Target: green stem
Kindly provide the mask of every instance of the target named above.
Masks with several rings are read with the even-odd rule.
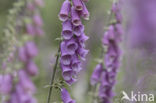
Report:
[[[52,86],[54,82],[56,72],[59,59],[60,55],[59,53],[60,51],[60,47],[59,45],[58,53],[56,59],[55,66],[54,64],[53,72],[51,76],[50,86],[47,100],[47,103],[50,103],[50,101],[53,89],[53,86]],[[60,44],[60,43],[59,42],[59,44]]]

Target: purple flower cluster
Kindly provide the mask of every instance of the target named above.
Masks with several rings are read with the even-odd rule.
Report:
[[[99,91],[99,95],[101,103],[111,103],[111,99],[114,95],[113,91],[112,90],[114,83],[115,83],[114,76],[113,72],[110,72],[106,69],[104,67],[102,63],[98,64],[95,68],[91,77],[91,85],[95,86],[96,84],[100,83]]]
[[[5,103],[37,103],[36,99],[32,97],[34,96],[31,96],[35,93],[36,89],[33,83],[24,69],[22,69],[18,71],[18,75],[17,73],[19,80],[18,78],[18,82],[17,82],[15,87],[12,91],[10,95],[10,99]]]
[[[11,96],[10,94],[10,98],[7,103],[35,103],[37,102],[35,98],[33,96],[34,92],[35,94],[35,89],[36,89],[34,84],[33,83],[30,78],[30,76],[34,76],[38,74],[38,68],[36,64],[34,63],[33,59],[36,55],[37,57],[38,51],[37,47],[33,41],[27,41],[24,46],[20,47],[18,50],[18,55],[19,59],[24,66],[23,68],[25,69],[19,69],[21,70],[17,71],[17,75],[18,81],[15,86],[15,87],[12,91]]]
[[[27,42],[26,42],[24,46],[19,48],[18,54],[20,61],[22,61],[25,66],[25,68],[28,74],[33,76],[37,74],[38,73],[38,69],[37,65],[33,62],[33,59],[36,55],[37,57],[38,51],[37,47],[34,42],[30,41],[29,41]]]
[[[37,103],[37,102],[33,95],[35,93],[36,89],[36,88],[32,81],[30,77],[38,74],[38,68],[34,61],[33,60],[36,55],[37,57],[38,51],[36,44],[32,41],[28,41],[24,42],[23,46],[17,48],[18,56],[18,61],[20,61],[19,64],[22,64],[15,73],[16,75],[11,74],[7,74],[3,76],[0,76],[0,93],[4,94],[8,94],[6,95],[10,98],[4,100],[3,103]],[[42,35],[43,33],[42,27],[43,23],[42,19],[41,18],[37,7],[43,6],[43,1],[41,0],[33,0],[35,1],[30,1],[26,3],[26,11],[27,11],[25,15],[28,15],[30,18],[32,22],[26,22],[26,34],[30,35],[28,36]],[[22,68],[24,69],[21,69]]]
[[[45,3],[41,0],[31,0],[33,1],[28,1],[26,5],[28,10],[29,10],[29,13],[28,14],[31,19],[32,17],[32,21],[26,22],[26,30],[29,35],[39,35],[39,36],[44,34],[44,32],[42,28],[43,24],[43,22],[39,12],[38,7],[42,7],[44,4]]]
[[[111,100],[114,95],[113,88],[115,84],[116,80],[116,77],[120,62],[120,56],[121,52],[119,46],[120,41],[121,43],[121,35],[123,34],[122,25],[121,27],[122,17],[120,13],[119,3],[114,3],[112,7],[112,12],[115,16],[116,20],[116,22],[110,25],[108,30],[105,33],[102,41],[103,43],[104,48],[106,48],[106,52],[104,58],[104,66],[102,63],[98,64],[94,70],[92,75],[91,78],[91,84],[93,85],[97,85],[95,84],[100,83],[99,92],[99,96],[102,103],[111,103]]]
[[[81,21],[81,17],[87,20],[89,19],[89,13],[86,7],[84,2],[81,0],[72,0],[72,6],[71,3],[69,0],[65,0],[60,11],[59,16],[60,20],[63,22],[62,25],[62,36],[64,40],[62,42],[60,48],[61,46],[61,56],[60,63],[62,70],[62,74],[64,79],[67,83],[71,85],[72,83],[76,81],[76,78],[78,71],[79,73],[82,68],[81,67],[81,60],[85,60],[85,58],[88,52],[89,51],[85,49],[85,41],[89,38],[85,35],[84,30],[84,26]]]

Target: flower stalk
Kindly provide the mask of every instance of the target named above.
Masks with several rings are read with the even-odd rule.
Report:
[[[50,103],[51,97],[53,90],[53,86],[52,86],[54,82],[55,76],[57,69],[57,67],[59,62],[60,54],[60,42],[59,45],[57,54],[55,64],[53,68],[53,72],[51,76],[50,85],[49,91],[47,99],[47,103]]]
[[[111,22],[109,25],[108,29],[104,34],[102,42],[103,46],[102,53],[100,58],[102,59],[102,62],[101,62],[98,64],[96,66],[91,77],[91,85],[95,86],[99,83],[100,84],[99,89],[99,93],[98,98],[99,96],[100,103],[105,103],[103,102],[110,103],[111,103],[114,96],[115,95],[113,91],[114,86],[116,82],[116,77],[120,62],[120,56],[121,52],[120,49],[119,44],[121,41],[121,36],[123,33],[121,24],[122,22],[122,17],[120,11],[120,7],[119,2],[114,2],[116,3],[113,3],[111,11],[110,16],[114,16],[115,20],[111,21],[110,20],[111,17],[109,17],[109,22]],[[103,58],[104,60],[104,62],[103,63]]]

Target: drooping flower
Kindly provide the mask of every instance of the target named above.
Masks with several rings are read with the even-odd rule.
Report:
[[[61,96],[63,103],[76,103],[76,101],[71,98],[69,93],[68,92],[65,88],[62,88],[61,92]]]
[[[75,10],[80,11],[84,10],[83,9],[83,5],[81,0],[72,0],[73,5],[75,9]]]
[[[33,76],[38,74],[38,68],[36,64],[31,60],[27,62],[26,66],[26,70],[28,73],[28,74]]]
[[[62,3],[62,7],[59,14],[59,18],[61,21],[65,21],[68,20],[69,16],[70,9],[71,5],[69,0],[65,0],[63,4]]]
[[[38,53],[38,50],[36,45],[33,41],[29,41],[27,42],[26,42],[25,46],[26,52],[28,57],[31,58],[35,57]]]
[[[71,20],[66,20],[68,21],[63,22],[62,27],[62,34],[63,38],[67,40],[71,39],[71,38],[73,35],[72,29],[72,25]]]
[[[21,85],[25,92],[32,93],[33,94],[36,90],[35,86],[31,80],[28,75],[24,70],[20,70],[18,73],[19,81],[20,85]]]
[[[98,64],[95,68],[92,74],[91,79],[91,84],[94,85],[100,82],[100,80],[102,73],[104,69],[102,64]]]

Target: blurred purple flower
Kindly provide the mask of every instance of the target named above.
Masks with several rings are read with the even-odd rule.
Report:
[[[91,85],[95,85],[100,82],[101,75],[104,69],[102,65],[104,64],[100,64],[96,65],[96,66],[92,74],[90,82],[91,82]]]
[[[25,47],[27,55],[27,56],[31,58],[36,56],[38,54],[38,50],[36,44],[32,41],[28,41],[27,43],[26,41]]]
[[[41,17],[39,13],[35,13],[33,17],[33,20],[36,25],[40,27],[43,25],[43,22]]]
[[[108,29],[104,34],[102,41],[105,50],[104,59],[104,68],[102,64],[98,64],[94,70],[94,71],[91,78],[91,84],[94,85],[98,83],[100,83],[99,93],[99,97],[102,103],[112,103],[111,99],[112,99],[114,95],[113,88],[116,82],[116,77],[120,62],[120,57],[121,51],[119,47],[119,43],[121,42],[121,37],[123,33],[123,30],[121,25],[122,21],[122,18],[117,16],[118,15],[122,16],[121,15],[120,11],[118,1],[118,3],[114,3],[112,7],[112,13],[116,14],[115,15],[116,23],[111,24]]]
[[[30,93],[34,93],[36,90],[35,86],[27,74],[24,70],[25,69],[21,70],[18,72],[19,82],[20,84],[23,88],[25,92]]]
[[[0,94],[7,94],[11,93],[13,80],[11,75],[9,74],[3,74],[5,75],[0,75]]]
[[[38,68],[36,64],[31,60],[26,64],[26,70],[28,73],[29,74],[33,76],[38,74]]]

